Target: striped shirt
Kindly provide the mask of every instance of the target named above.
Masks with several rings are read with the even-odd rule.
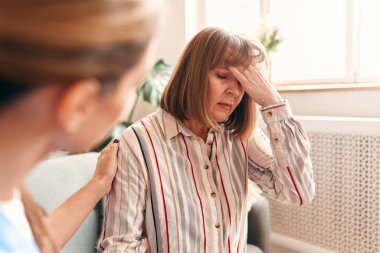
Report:
[[[285,101],[284,103],[262,109],[263,120],[267,123],[270,141],[258,127],[249,140],[243,141],[233,136],[230,131],[209,131],[206,142],[186,128],[180,121],[161,109],[147,116],[124,131],[120,139],[118,158],[118,169],[112,189],[107,198],[103,231],[98,246],[98,252],[190,252],[194,253],[213,252],[246,252],[248,196],[248,183],[253,181],[269,196],[281,202],[301,205],[311,201],[314,194],[314,184],[312,167],[309,155],[310,144],[307,136],[299,123],[293,119],[289,104]]]

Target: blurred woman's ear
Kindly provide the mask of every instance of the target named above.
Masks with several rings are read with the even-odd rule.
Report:
[[[56,114],[57,126],[61,130],[63,134],[75,134],[79,130],[81,126],[88,116],[90,116],[96,108],[102,97],[102,88],[100,83],[95,79],[85,79],[74,82],[69,85],[63,85],[60,94],[58,95],[56,107]]]

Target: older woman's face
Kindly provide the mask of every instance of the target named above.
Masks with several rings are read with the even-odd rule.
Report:
[[[209,71],[208,76],[209,82],[209,86],[208,107],[213,120],[220,123],[226,121],[235,109],[240,102],[244,94],[244,91],[240,83],[229,70],[225,67],[218,67],[214,69]]]

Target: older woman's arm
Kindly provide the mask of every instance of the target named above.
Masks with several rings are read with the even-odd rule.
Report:
[[[147,204],[148,188],[147,179],[148,177],[141,152],[137,153],[133,151],[138,150],[139,144],[133,134],[132,129],[127,129],[120,138],[119,146],[117,172],[110,192],[105,205],[105,213],[103,229],[98,245],[98,252],[149,252],[149,245],[147,240],[143,234],[143,226],[145,219],[145,211]]]
[[[262,115],[267,126],[270,138],[270,143],[265,141],[264,134],[257,131],[248,143],[248,155],[249,177],[258,184],[261,189],[269,195],[281,202],[296,204],[300,205],[311,202],[314,195],[315,187],[311,162],[309,154],[310,150],[310,143],[308,138],[301,126],[293,117],[289,104],[282,99],[280,95],[273,86],[265,73],[261,69],[257,63],[253,62],[247,66],[230,67],[229,69],[239,81],[246,93],[258,104],[262,107]]]
[[[249,140],[247,145],[249,178],[258,184],[258,185],[266,194],[280,202],[302,205],[311,202],[314,196],[315,188],[312,165],[310,158],[310,143],[307,135],[300,124],[294,119],[288,101],[264,108],[262,108],[262,115],[267,127],[269,135],[269,141],[261,130],[257,129],[253,137]]]

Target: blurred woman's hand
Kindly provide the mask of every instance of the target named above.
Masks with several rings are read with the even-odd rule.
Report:
[[[52,237],[58,248],[62,248],[73,235],[89,214],[99,200],[110,191],[117,169],[118,140],[115,139],[114,141],[109,143],[101,152],[98,158],[96,169],[94,175],[90,181],[58,207],[49,213],[44,217],[44,221],[50,232]]]
[[[117,167],[118,140],[116,138],[114,141],[109,143],[100,153],[97,163],[96,170],[92,179],[96,184],[103,196],[109,193],[111,189],[112,183],[116,173]]]
[[[280,95],[272,85],[266,76],[264,75],[262,70],[256,65],[251,64],[247,67],[242,66],[234,67],[229,67],[229,69],[232,73],[239,81],[246,92],[256,103],[263,107],[269,106],[283,102],[283,100]]]

